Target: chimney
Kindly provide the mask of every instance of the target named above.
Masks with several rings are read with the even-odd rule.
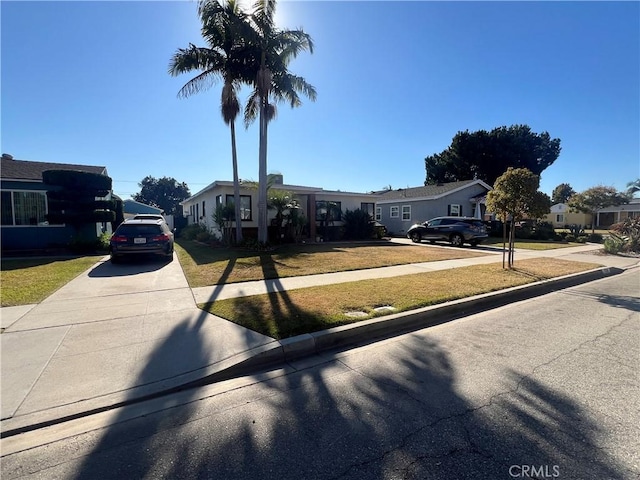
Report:
[[[4,159],[13,160],[13,156],[9,154],[5,153],[2,154],[2,159]]]

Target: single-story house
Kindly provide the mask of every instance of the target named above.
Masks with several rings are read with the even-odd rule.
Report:
[[[489,220],[491,216],[487,214],[485,204],[486,194],[493,188],[481,180],[469,180],[378,192],[379,196],[376,202],[375,213],[375,220],[386,226],[388,232],[393,235],[404,235],[411,225],[441,216],[466,216]]]
[[[569,206],[565,203],[558,203],[550,207],[550,213],[545,216],[543,220],[552,224],[554,228],[563,228],[567,225],[575,225],[590,226],[592,223],[592,214],[577,212],[572,212]]]
[[[357,193],[338,191],[329,191],[319,187],[313,187],[284,184],[282,175],[273,175],[273,184],[271,188],[292,193],[299,204],[302,211],[307,219],[314,219],[308,224],[307,238],[314,240],[318,239],[322,222],[322,216],[329,204],[338,212],[343,213],[348,210],[364,209],[373,216],[376,202],[379,196],[372,193]],[[233,182],[217,180],[182,202],[184,215],[188,218],[188,224],[200,223],[210,231],[219,236],[220,232],[214,220],[214,214],[218,205],[225,205],[234,201]],[[258,190],[253,185],[243,184],[240,189],[241,210],[243,233],[246,236],[256,237],[258,225],[257,211],[258,197]],[[343,224],[341,214],[337,213],[331,222],[331,226],[339,226]],[[275,210],[268,210],[268,221],[274,220],[276,214]]]
[[[123,210],[125,219],[133,218],[136,214],[156,214],[163,215],[170,228],[174,229],[174,219],[173,215],[166,215],[163,209],[149,205],[130,199],[125,199],[123,202]]]
[[[636,218],[640,217],[640,198],[634,198],[627,204],[605,208],[599,211],[596,216],[596,226],[602,228],[608,228],[613,224],[621,222],[630,217]]]
[[[48,207],[47,192],[51,187],[43,183],[43,172],[49,170],[67,170],[87,172],[107,176],[106,167],[100,166],[65,164],[33,161],[15,160],[10,154],[2,154],[0,175],[1,207],[1,232],[2,250],[34,250],[66,245],[74,239],[75,229],[67,225],[51,225],[47,220]],[[101,223],[96,223],[96,237],[106,228],[111,226]]]

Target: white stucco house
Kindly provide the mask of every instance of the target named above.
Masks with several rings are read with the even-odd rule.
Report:
[[[327,202],[331,203],[335,209],[343,214],[347,210],[362,209],[369,212],[373,218],[376,201],[380,196],[373,193],[360,193],[324,190],[320,187],[305,186],[285,184],[282,175],[272,175],[274,181],[271,188],[291,192],[297,200],[304,215],[309,220],[308,227],[305,232],[305,237],[313,241],[317,239],[322,220],[322,215],[326,210]],[[219,236],[220,232],[213,217],[218,205],[225,205],[233,202],[233,181],[217,180],[182,202],[184,215],[188,218],[188,224],[199,223],[215,234]],[[240,195],[243,236],[249,238],[256,238],[258,226],[257,215],[258,191],[255,185],[241,184]],[[337,215],[332,222],[332,226],[340,226],[342,222],[341,215]],[[276,211],[269,210],[269,222],[275,219]]]

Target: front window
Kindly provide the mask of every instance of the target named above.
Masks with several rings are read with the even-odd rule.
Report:
[[[251,196],[247,195],[240,195],[240,215],[242,221],[251,221],[252,219]],[[234,205],[234,195],[226,195],[226,205]]]
[[[329,222],[336,221],[340,221],[342,212],[341,209],[341,202],[320,200],[321,201],[316,201],[316,221],[324,221]]]
[[[398,218],[399,216],[399,207],[397,206],[391,206],[390,209],[390,217],[393,218]]]
[[[556,217],[556,222],[559,223],[563,223],[564,221],[564,215],[562,214],[557,214]]]
[[[381,221],[381,215],[382,217],[381,209],[382,211],[381,207],[376,207],[375,210],[375,220],[377,221]]]
[[[406,206],[402,206],[402,220],[405,221],[411,220],[411,206],[409,205],[404,205]]]
[[[1,201],[2,207],[1,224],[9,226],[26,226],[47,225],[46,215],[47,213],[47,205],[46,192],[38,191],[2,191]]]
[[[452,216],[461,216],[461,206],[458,204],[451,204],[450,207],[450,211],[449,215]]]
[[[374,218],[375,203],[363,203],[365,202],[361,203],[361,210],[362,210],[368,213],[371,218]]]

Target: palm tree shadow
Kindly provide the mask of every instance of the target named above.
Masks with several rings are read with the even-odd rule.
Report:
[[[509,369],[501,374],[502,387],[494,395],[483,393],[472,401],[459,388],[455,362],[435,337],[423,332],[410,334],[382,349],[365,349],[366,354],[350,355],[346,349],[322,353],[322,364],[307,368],[304,360],[289,362],[293,372],[262,379],[259,389],[248,398],[243,391],[230,391],[206,402],[196,402],[198,389],[186,391],[180,407],[168,402],[166,409],[142,418],[116,420],[83,463],[76,478],[201,478],[205,479],[290,478],[351,479],[406,478],[422,479],[479,478],[512,478],[514,471],[522,478],[539,478],[559,472],[561,478],[624,478],[629,473],[597,444],[603,432],[596,418],[572,398],[534,378]],[[206,352],[198,335],[204,316],[194,322],[178,324],[170,336],[158,345],[139,378],[151,381],[159,368],[170,368],[176,340],[184,339],[184,353],[191,361],[206,361]],[[305,315],[305,307],[294,305],[286,291],[277,289],[272,294],[272,310]],[[522,475],[522,467],[538,469],[536,475]]]

